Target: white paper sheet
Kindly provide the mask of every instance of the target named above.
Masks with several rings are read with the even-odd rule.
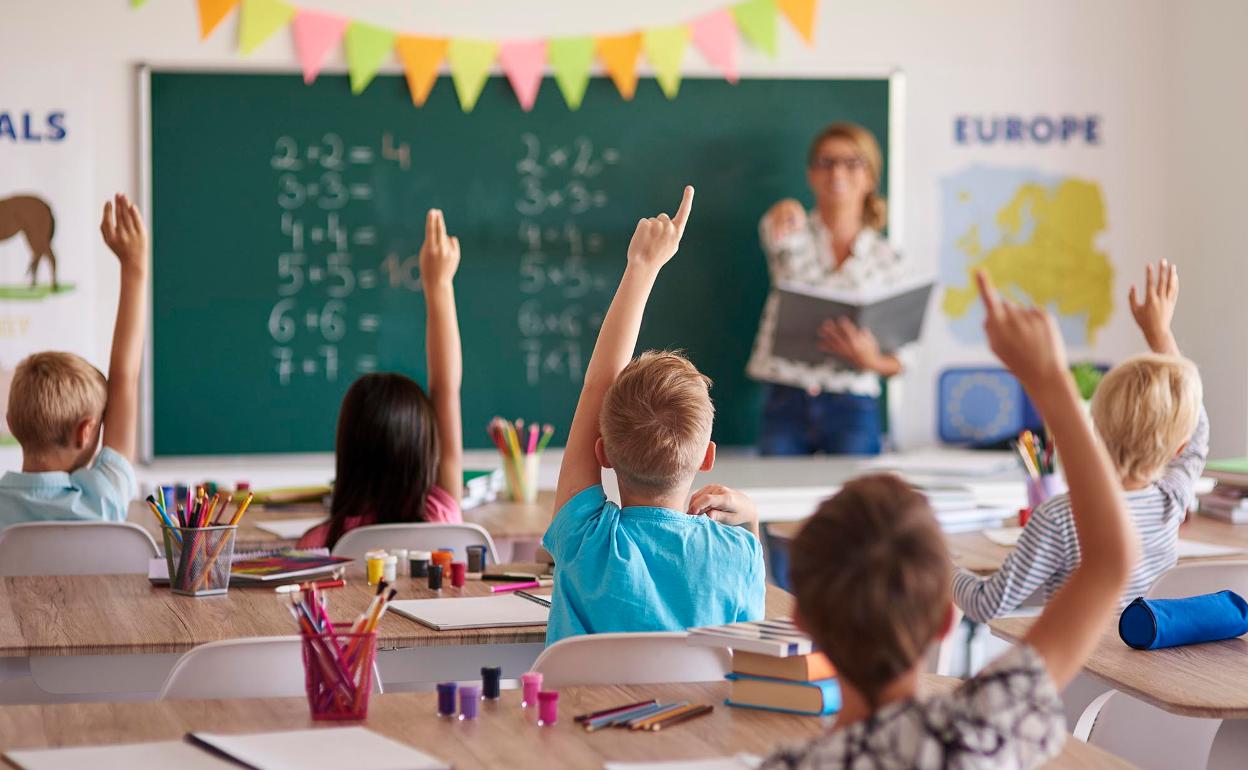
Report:
[[[389,605],[390,611],[438,630],[544,625],[548,622],[549,608],[519,596],[507,594],[501,596],[407,600],[392,601]]]
[[[1023,527],[1000,527],[1002,528],[985,529],[982,534],[992,542],[998,545],[1006,547],[1012,547],[1016,545],[1023,531]]]
[[[137,768],[165,768],[181,770],[237,770],[237,766],[210,754],[202,749],[182,741],[163,742],[109,746],[7,751],[5,755],[9,761],[26,770],[133,770]]]
[[[296,540],[309,530],[318,525],[328,520],[326,516],[306,518],[275,519],[254,523],[255,528],[274,535],[282,540]]]
[[[427,754],[362,727],[349,727],[238,735],[227,735],[196,732],[194,738],[258,770],[341,770],[345,768],[362,767],[372,770],[449,770],[449,765]]]
[[[1245,549],[1189,540],[1180,538],[1178,542],[1178,559],[1226,556],[1245,554]]]
[[[761,765],[762,759],[758,756],[747,754],[740,754],[730,757],[690,760],[627,762],[604,762],[604,770],[753,770]]]

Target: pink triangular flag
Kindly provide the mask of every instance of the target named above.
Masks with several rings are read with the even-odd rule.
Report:
[[[501,44],[498,55],[501,66],[509,81],[523,110],[527,112],[532,109],[540,87],[546,60],[547,42],[543,40],[505,42]]]
[[[703,15],[690,22],[692,42],[708,62],[719,69],[730,83],[736,83],[738,79],[737,52],[737,25],[731,12],[727,7]]]
[[[292,27],[295,45],[302,68],[305,83],[310,84],[315,81],[329,51],[339,44],[350,21],[349,19],[305,9],[300,9],[295,16]]]

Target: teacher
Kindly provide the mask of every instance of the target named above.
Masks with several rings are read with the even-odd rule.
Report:
[[[819,364],[784,359],[773,353],[778,300],[774,287],[777,281],[800,282],[812,288],[846,291],[875,290],[892,287],[907,277],[907,264],[879,232],[886,222],[885,200],[877,194],[882,162],[879,144],[868,130],[852,123],[835,123],[820,131],[810,146],[807,159],[807,181],[815,199],[815,208],[808,213],[796,199],[781,200],[769,209],[760,222],[760,238],[773,287],[764,307],[747,373],[753,379],[767,384],[759,443],[763,455],[846,454],[879,454],[881,434],[880,380],[903,372],[903,364],[896,355],[882,352],[870,330],[859,329],[848,319],[824,321],[818,332],[818,347],[830,356]]]

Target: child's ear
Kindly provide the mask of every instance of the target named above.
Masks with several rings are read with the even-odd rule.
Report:
[[[603,439],[600,435],[596,441],[594,447],[595,456],[601,468],[610,469],[612,466],[605,451],[605,447]]]
[[[961,618],[961,612],[951,600],[946,608],[944,617],[934,640],[942,640],[949,636],[953,629]]]
[[[1178,448],[1174,453],[1174,457],[1177,458],[1187,447],[1190,441],[1184,441]]]
[[[699,468],[699,472],[708,472],[713,468],[716,457],[716,442],[710,441],[707,446],[702,463]]]
[[[98,422],[94,417],[88,417],[79,421],[74,427],[71,438],[74,450],[81,451],[88,447],[96,436],[96,430]]]

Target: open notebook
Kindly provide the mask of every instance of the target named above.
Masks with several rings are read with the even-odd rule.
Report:
[[[550,607],[511,593],[499,596],[391,601],[389,605],[390,611],[439,631],[480,628],[547,625]]]
[[[337,770],[363,766],[371,770],[449,770],[449,765],[427,754],[361,727],[348,727],[237,735],[192,733],[184,743],[175,741],[100,747],[86,747],[8,751],[4,757],[23,770],[129,770],[135,768],[176,768],[180,770],[222,770],[239,767],[235,762],[259,770]],[[362,766],[361,758],[368,758]]]

